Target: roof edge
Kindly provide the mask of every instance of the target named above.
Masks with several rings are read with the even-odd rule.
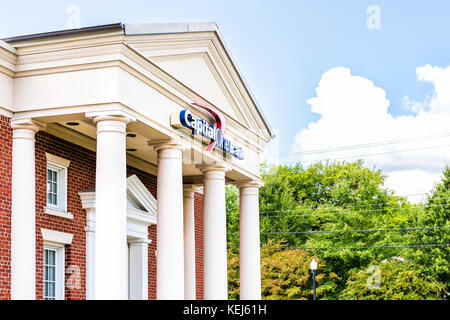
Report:
[[[219,40],[224,48],[236,71],[249,95],[265,124],[268,130],[271,139],[275,139],[275,135],[269,123],[253,93],[249,85],[235,60],[232,55],[226,43],[219,30],[215,30]]]
[[[14,54],[17,54],[17,50],[12,46],[6,42],[1,40],[0,41],[0,47]]]
[[[205,22],[201,23],[129,23],[125,24],[121,23],[117,23],[72,29],[40,33],[6,38],[0,40],[0,46],[17,55],[16,49],[10,43],[15,43],[24,41],[37,40],[52,37],[57,37],[115,30],[123,30],[125,35],[163,34],[198,32],[214,32],[224,48],[236,71],[267,128],[270,136],[273,140],[274,134],[269,123],[250,88],[243,75],[231,54],[215,22]]]
[[[69,29],[57,31],[47,32],[35,34],[20,36],[12,37],[0,39],[7,43],[13,43],[23,41],[35,40],[44,38],[70,35],[74,35],[86,33],[106,31],[115,30],[123,30],[124,28],[123,23],[116,23],[112,24],[87,27],[73,29]]]
[[[130,23],[124,24],[125,35],[127,35],[159,34],[183,33],[192,32],[211,32],[218,31],[218,28],[215,22],[205,22],[201,23]]]

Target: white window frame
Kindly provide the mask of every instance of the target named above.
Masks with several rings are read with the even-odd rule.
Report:
[[[41,233],[43,241],[43,248],[56,251],[55,259],[56,259],[55,279],[56,283],[55,288],[55,300],[65,300],[65,245],[71,245],[73,238],[73,234],[66,233],[52,230],[48,229],[41,228]],[[42,260],[42,264],[44,267],[44,250],[43,253]],[[42,279],[42,284],[44,284],[44,273]]]
[[[46,169],[46,206],[44,209],[44,213],[69,219],[73,219],[73,215],[67,211],[67,204],[68,168],[70,164],[70,161],[50,154],[46,153],[47,162]],[[57,182],[57,205],[48,202],[47,194],[48,190],[48,182],[47,177],[49,169],[57,172],[58,181]]]
[[[64,278],[65,274],[64,269],[65,271],[65,249],[64,245],[60,244],[50,243],[44,243],[43,250],[43,258],[42,262],[43,268],[43,275],[42,279],[43,289],[44,294],[45,271],[44,260],[44,254],[45,250],[50,250],[55,251],[55,300],[65,300],[65,280]]]

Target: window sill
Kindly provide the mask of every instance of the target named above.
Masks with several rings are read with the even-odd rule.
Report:
[[[69,213],[71,212],[60,211],[60,210],[47,207],[44,207],[44,214],[60,217],[68,219],[74,219],[73,214]]]

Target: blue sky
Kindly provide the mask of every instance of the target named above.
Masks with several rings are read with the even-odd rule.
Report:
[[[450,30],[450,1],[446,0],[395,0],[373,1],[357,0],[280,0],[226,0],[104,1],[44,1],[16,1],[3,2],[0,13],[0,38],[11,36],[65,29],[67,17],[66,8],[73,3],[81,8],[81,27],[119,22],[188,22],[213,21],[217,23],[225,40],[272,128],[279,130],[280,144],[280,153],[290,153],[296,134],[310,123],[318,121],[322,116],[312,112],[306,101],[316,95],[315,90],[325,72],[336,67],[344,67],[351,70],[351,74],[369,79],[375,86],[383,89],[390,104],[388,112],[394,117],[414,114],[402,107],[402,98],[407,95],[413,101],[424,101],[429,96],[435,93],[433,83],[418,81],[416,68],[428,64],[445,69],[450,63],[450,42],[447,37]],[[365,24],[370,15],[365,12],[370,5],[378,5],[381,15],[381,29],[369,30]],[[342,141],[342,145],[349,145],[351,141]]]
[[[415,68],[427,63],[444,67],[449,64],[450,46],[448,39],[450,2],[445,0],[421,1],[401,1],[327,0],[303,1],[245,0],[169,1],[21,1],[5,2],[0,13],[0,37],[4,37],[63,29],[66,28],[67,15],[65,9],[73,3],[81,8],[81,25],[87,26],[119,22],[173,22],[216,21],[233,55],[272,127],[280,130],[280,153],[289,152],[295,133],[312,121],[318,119],[318,115],[311,113],[306,100],[314,96],[314,91],[323,73],[332,67],[343,66],[352,69],[352,74],[364,76],[385,90],[391,103],[391,112],[395,115],[406,112],[400,108],[402,96],[408,95],[420,101],[433,87],[429,84],[417,82]],[[377,5],[381,11],[381,30],[370,30],[365,26],[369,15],[365,12],[369,5]]]

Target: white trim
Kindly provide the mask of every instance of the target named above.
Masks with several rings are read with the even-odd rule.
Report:
[[[49,162],[58,165],[62,167],[68,168],[70,164],[70,160],[65,159],[51,154],[46,152],[46,156],[47,162]]]
[[[82,191],[78,193],[80,197],[82,204],[82,208],[86,210],[89,209],[95,209],[95,191],[91,191],[87,192],[86,191]]]
[[[57,200],[57,206],[47,202],[47,195],[48,189],[46,192],[46,204],[48,208],[67,213],[67,199],[68,171],[68,167],[63,166],[60,164],[52,162],[47,159],[46,170],[46,185],[48,188],[47,171],[49,169],[56,172],[58,177],[57,188],[57,194],[56,192]]]
[[[68,245],[72,244],[73,234],[66,233],[52,230],[48,229],[41,228],[41,232],[44,242],[55,244],[59,244]]]
[[[151,194],[148,190],[138,178],[135,174],[127,178],[127,193],[130,192],[141,204],[146,210],[150,214],[156,218],[156,200]]]
[[[43,252],[47,249],[47,250],[51,250],[55,251],[55,300],[65,300],[65,249],[64,245],[51,243],[51,245],[44,241]],[[44,257],[43,255],[42,265],[44,265]],[[43,274],[42,285],[44,282],[44,276]]]
[[[146,268],[148,268],[148,244],[152,242],[148,237],[148,227],[153,224],[156,224],[156,200],[153,196],[136,176],[133,175],[127,178],[127,229],[128,243],[134,246],[138,244],[143,247],[138,250],[133,250],[133,254],[129,257],[130,268],[139,274],[138,281],[134,281],[138,274],[134,274],[131,278],[133,285],[129,280],[129,288],[133,292],[130,297],[135,299],[138,297],[146,300],[148,296],[147,291],[148,273]],[[86,299],[93,299],[94,295],[94,276],[95,224],[96,195],[95,190],[86,190],[78,193],[82,203],[82,208],[86,210],[87,215],[85,231],[86,231]],[[141,210],[134,207],[135,205],[146,210]]]
[[[17,51],[15,47],[14,47],[2,40],[0,40],[0,47],[5,49],[14,54],[17,55]]]
[[[62,211],[52,208],[48,207],[44,207],[44,214],[60,217],[68,219],[73,219],[74,217],[72,213],[64,211]]]

